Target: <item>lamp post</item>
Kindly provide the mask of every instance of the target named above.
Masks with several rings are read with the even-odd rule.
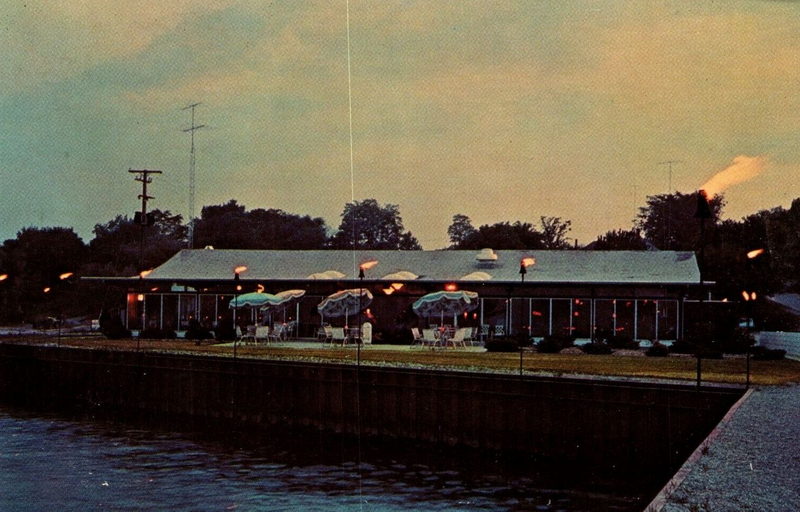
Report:
[[[700,301],[701,307],[701,314],[703,307],[703,292],[702,288],[703,282],[703,273],[705,269],[705,221],[712,217],[712,213],[705,190],[699,190],[697,193],[697,205],[694,217],[698,219],[700,224],[700,237],[699,258],[701,293]],[[696,369],[696,382],[698,389],[701,384],[701,362],[702,356],[699,342],[696,351],[697,366]]]
[[[237,319],[238,299],[239,291],[241,291],[240,276],[241,273],[247,270],[247,266],[241,265],[234,268],[234,310],[232,315],[234,339],[233,345],[234,349],[233,354],[234,360],[237,355],[237,344],[238,338],[236,330],[237,328]]]
[[[524,343],[519,343],[519,352],[520,356],[519,361],[519,375],[522,376],[523,372],[523,358],[524,346],[526,346],[530,340],[530,307],[525,307],[525,315],[526,319],[523,324],[524,334]],[[521,280],[521,285],[524,285],[525,277],[527,273],[527,267],[535,264],[535,259],[532,257],[525,257],[521,259],[520,264],[519,272]]]
[[[369,260],[361,263],[359,266],[359,283],[358,316],[358,324],[357,361],[360,365],[360,352],[362,341],[362,297],[364,292],[363,285],[363,281],[365,277],[365,271],[377,265],[378,261],[376,260]]]
[[[742,291],[742,296],[745,302],[747,318],[747,333],[750,334],[751,327],[754,327],[754,322],[752,310],[753,304],[757,299],[757,295],[755,291],[751,292],[746,291]],[[746,388],[749,388],[750,384],[750,379],[751,367],[750,362],[751,354],[750,345],[748,341],[746,349]]]

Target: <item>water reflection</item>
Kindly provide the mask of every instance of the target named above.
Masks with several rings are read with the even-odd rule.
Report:
[[[65,510],[297,510],[312,511],[355,510],[390,511],[399,510],[462,511],[473,510],[640,510],[648,493],[617,482],[602,483],[573,468],[542,467],[540,463],[469,450],[434,447],[427,445],[349,438],[316,431],[240,431],[212,426],[119,423],[100,419],[87,420],[23,411],[0,405],[0,510],[34,511],[52,508],[57,503]],[[165,430],[180,428],[184,434]]]

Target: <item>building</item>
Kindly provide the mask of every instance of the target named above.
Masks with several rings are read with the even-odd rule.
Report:
[[[367,288],[375,297],[365,314],[387,339],[412,326],[440,322],[441,318],[417,318],[409,306],[423,294],[444,289],[460,289],[478,292],[480,307],[445,323],[500,326],[507,336],[528,332],[538,338],[550,334],[570,335],[578,339],[590,339],[601,333],[614,333],[640,340],[674,340],[683,337],[686,300],[699,295],[702,285],[697,260],[693,252],[659,251],[531,251],[509,250],[454,251],[226,250],[183,250],[142,277],[122,280],[128,285],[126,323],[133,331],[147,326],[184,332],[193,319],[210,328],[220,325],[232,325],[233,316],[228,305],[236,295],[261,290],[272,293],[288,289],[305,289],[305,295],[288,310],[265,320],[256,311],[239,313],[248,322],[293,321],[298,325],[297,336],[312,337],[323,321],[342,324],[353,319],[322,319],[315,307],[328,295],[347,288]],[[360,263],[367,261],[378,262],[359,278]],[[235,268],[241,268],[236,281]]]

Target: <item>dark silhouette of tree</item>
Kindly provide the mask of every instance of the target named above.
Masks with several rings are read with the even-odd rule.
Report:
[[[542,216],[540,218],[542,242],[545,248],[554,250],[559,249],[566,249],[570,247],[566,235],[571,229],[571,221],[567,220],[565,221],[558,217],[552,217]]]
[[[394,249],[411,250],[421,250],[418,240],[409,232],[405,232],[398,205],[390,204],[382,206],[374,199],[367,199],[346,204],[341,216],[342,220],[338,230],[329,241],[329,246],[334,249],[350,249],[354,248],[361,249],[390,250]]]
[[[638,229],[624,230],[620,229],[618,230],[612,230],[599,237],[592,243],[585,248],[593,250],[645,250],[648,248]]]
[[[248,212],[244,205],[240,205],[233,199],[223,205],[207,206],[202,209],[201,216],[196,222],[195,237],[197,247],[212,246],[219,249],[322,249],[327,241],[327,229],[323,219],[290,214],[278,209],[256,209]]]
[[[502,222],[491,225],[482,225],[459,244],[452,247],[454,249],[479,249],[483,248],[502,249],[545,249],[542,235],[529,223],[523,223],[518,221],[512,224],[508,222]]]
[[[60,275],[71,271],[76,275],[80,272],[88,249],[72,228],[58,227],[36,228],[31,227],[18,232],[16,239],[6,240],[3,245],[3,271],[11,277],[4,282],[5,300],[14,307],[10,310],[4,312],[7,320],[34,320],[34,316],[46,314],[53,316],[67,305],[75,302],[73,289],[66,294],[62,293],[46,295],[45,288],[50,288],[51,292],[61,288],[66,282],[59,279]]]
[[[451,248],[456,247],[463,243],[471,236],[476,233],[476,229],[473,226],[469,217],[462,214],[455,214],[452,219],[452,223],[448,228],[447,232],[451,243]]]
[[[646,206],[640,207],[635,226],[644,234],[645,238],[657,248],[663,250],[671,250],[692,251],[697,250],[700,244],[700,220],[694,217],[697,207],[697,194],[676,193],[648,196]],[[722,196],[716,196],[708,200],[712,216],[705,221],[706,237],[706,242],[710,241],[713,228],[719,219],[724,203]]]
[[[142,265],[144,269],[151,268],[161,264],[185,246],[188,228],[183,224],[181,215],[174,215],[170,212],[157,209],[150,212],[154,224],[143,228],[126,215],[119,215],[105,224],[97,224],[93,231],[95,236],[89,245],[91,262],[95,264],[94,271],[106,275],[136,275],[140,270],[139,256],[141,236],[144,234],[143,244]]]

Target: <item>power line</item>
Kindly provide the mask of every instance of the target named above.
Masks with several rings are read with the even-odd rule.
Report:
[[[194,224],[195,196],[195,166],[196,162],[195,153],[195,141],[194,132],[206,126],[204,125],[195,125],[195,108],[202,103],[196,102],[185,107],[181,110],[191,110],[191,126],[183,131],[184,133],[189,132],[191,141],[189,169],[189,196],[188,229],[188,246],[190,249],[194,248]]]
[[[147,194],[147,185],[152,182],[151,174],[162,174],[161,170],[150,170],[146,169],[138,170],[130,169],[127,171],[138,175],[133,179],[142,183],[142,193],[137,196],[142,201],[141,210],[135,219],[140,226],[139,268],[140,272],[144,270],[143,265],[144,241],[144,228],[150,224],[147,213],[147,201],[155,197]]]

